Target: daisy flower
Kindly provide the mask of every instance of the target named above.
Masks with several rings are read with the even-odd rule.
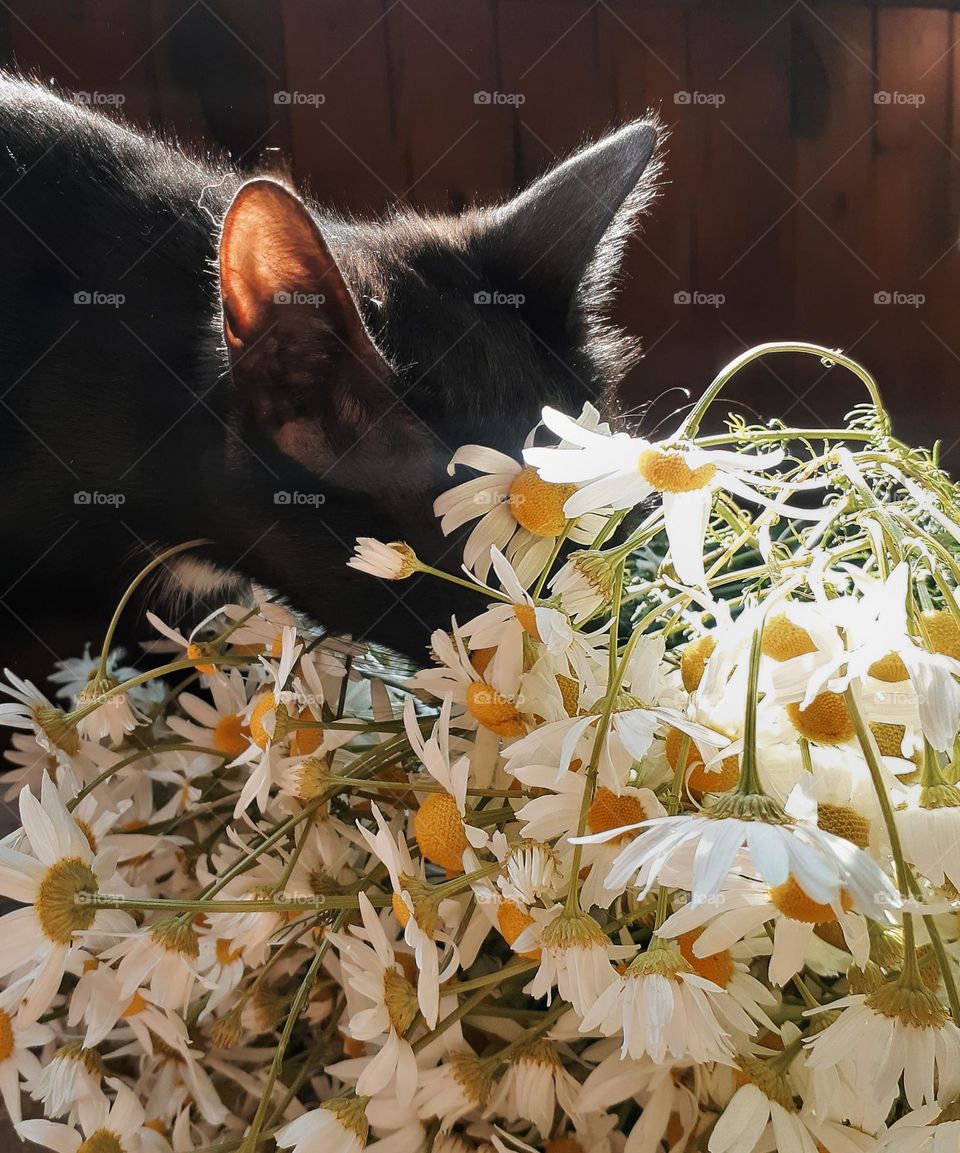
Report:
[[[939,1107],[935,1105],[922,1107],[906,1114],[894,1123],[878,1140],[877,1153],[952,1153],[960,1147],[960,1119],[953,1116],[952,1111],[942,1115]]]
[[[788,821],[777,824],[731,817],[677,815],[646,821],[635,827],[644,831],[620,852],[611,869],[608,884],[614,891],[636,872],[641,896],[650,892],[665,867],[688,854],[690,845],[696,847],[685,888],[701,903],[716,896],[742,850],[746,849],[752,866],[769,886],[785,885],[791,879],[805,896],[822,905],[839,905],[844,891],[860,911],[885,920],[890,909],[900,907],[901,899],[889,878],[871,858],[850,842],[818,828]],[[629,830],[621,829],[573,839],[588,844],[609,840]]]
[[[774,1082],[763,1087],[750,1081],[738,1089],[727,1105],[713,1129],[707,1145],[708,1153],[750,1153],[758,1149],[776,1149],[780,1153],[818,1153],[817,1120],[796,1111],[791,1094],[785,1083]]]
[[[706,957],[727,949],[761,926],[774,923],[773,948],[769,968],[769,980],[780,987],[802,969],[812,951],[825,952],[825,945],[816,934],[818,926],[837,925],[856,965],[863,967],[869,958],[870,941],[865,918],[848,910],[849,901],[842,892],[839,900],[832,904],[818,903],[805,893],[791,875],[783,884],[771,887],[732,872],[715,896],[705,902],[691,901],[672,914],[662,925],[663,936],[672,937],[702,929],[693,948],[694,955]]]
[[[371,1005],[351,1016],[348,1028],[349,1035],[358,1041],[380,1043],[379,1050],[360,1075],[356,1087],[358,1094],[373,1096],[394,1084],[398,1103],[406,1106],[412,1101],[417,1087],[419,1071],[412,1047],[404,1038],[418,1011],[417,992],[407,980],[393,948],[368,898],[362,891],[358,896],[363,927],[351,926],[351,934],[330,933],[328,939],[337,948],[345,980]]]
[[[36,1023],[21,1024],[16,1017],[25,984],[21,980],[0,992],[0,1097],[11,1120],[16,1124],[22,1120],[20,1082],[36,1083],[41,1076],[41,1065],[37,1057],[29,1050],[46,1044],[54,1038],[53,1030],[47,1025]]]
[[[553,1044],[543,1038],[522,1046],[511,1058],[506,1070],[498,1082],[484,1114],[485,1117],[498,1116],[510,1122],[522,1120],[532,1122],[545,1140],[552,1129],[557,1104],[565,1114],[576,1122],[581,1119],[577,1104],[581,1085],[564,1067]]]
[[[580,1032],[600,1031],[605,1037],[622,1033],[621,1057],[639,1058],[647,1054],[656,1062],[685,1060],[730,1062],[733,1052],[727,1026],[732,1023],[740,1032],[750,1035],[756,1032],[756,1025],[736,1002],[719,986],[697,974],[682,957],[677,946],[655,937],[645,952],[638,954],[622,975],[618,975],[587,1010],[580,1025]]]
[[[42,1102],[45,1116],[55,1118],[70,1114],[72,1118],[77,1115],[75,1111],[82,1105],[85,1109],[102,1096],[101,1084],[103,1067],[100,1055],[96,1049],[86,1048],[74,1041],[61,1047],[51,1059],[47,1060],[31,1086],[31,1095],[35,1101]]]
[[[186,716],[169,715],[166,719],[168,727],[184,740],[201,748],[212,748],[232,761],[246,753],[250,746],[250,731],[243,719],[251,695],[259,685],[259,678],[256,672],[244,676],[239,668],[231,668],[210,681],[209,687],[212,703],[201,697],[185,691],[179,695],[178,702]],[[220,762],[211,755],[208,768],[214,769]]]
[[[351,1095],[326,1101],[321,1107],[304,1113],[278,1130],[274,1138],[279,1148],[292,1148],[295,1153],[360,1153],[366,1145],[369,1127],[365,1112],[366,1098]]]
[[[112,1104],[104,1098],[94,1100],[86,1111],[86,1117],[81,1121],[82,1131],[71,1125],[41,1120],[22,1121],[17,1127],[18,1134],[24,1139],[60,1153],[77,1153],[81,1149],[108,1149],[115,1153],[139,1153],[141,1132],[145,1119],[145,1114],[134,1093],[119,1079],[110,1078],[107,1082],[116,1094]]]
[[[392,908],[403,930],[405,943],[413,950],[419,974],[417,986],[418,1003],[429,1028],[435,1027],[439,1015],[440,984],[456,971],[459,961],[457,949],[451,946],[451,960],[441,975],[439,967],[439,956],[436,941],[447,939],[440,929],[440,909],[421,873],[415,866],[402,836],[395,838],[378,807],[374,804],[371,808],[378,827],[375,834],[358,824],[359,830],[376,858],[387,867],[393,889]]]
[[[610,962],[610,941],[593,918],[578,909],[567,909],[556,905],[551,919],[545,918],[537,936],[531,924],[514,943],[515,951],[523,953],[534,947],[539,936],[540,965],[532,980],[523,990],[534,998],[546,997],[548,1007],[552,1001],[552,992],[555,985],[561,998],[569,1002],[578,1015],[583,1016],[614,980],[616,974]]]
[[[893,811],[905,858],[933,885],[942,886],[947,882],[960,890],[960,794],[950,786],[941,786],[930,790],[930,795],[924,798],[924,790],[917,786],[907,790],[903,805]],[[927,807],[932,802],[943,802],[937,807]]]
[[[912,1109],[930,1103],[945,1107],[960,1093],[960,1030],[931,992],[924,990],[908,990],[896,985],[885,985],[869,995],[856,994],[831,1002],[830,1011],[842,1010],[838,1018],[811,1039],[807,1065],[810,1069],[826,1068],[851,1058],[856,1072],[858,1092],[870,1098],[886,1099],[895,1095],[902,1077],[904,1097]]]
[[[422,1072],[415,1103],[417,1113],[422,1119],[434,1117],[439,1119],[441,1133],[446,1133],[459,1121],[483,1109],[489,1102],[492,1085],[489,1063],[481,1061],[472,1050],[465,1048],[448,1054],[440,1065]]]
[[[491,545],[504,552],[515,568],[522,586],[528,587],[542,571],[554,551],[558,538],[565,534],[570,540],[586,544],[593,543],[607,519],[592,511],[570,526],[563,506],[575,489],[572,485],[551,483],[539,477],[535,468],[525,467],[500,451],[469,444],[458,449],[446,470],[452,476],[460,464],[482,474],[440,495],[434,502],[434,514],[441,518],[441,529],[445,536],[479,517],[464,546],[464,563],[483,581],[489,572]],[[568,423],[577,430],[593,429],[598,439],[609,441],[607,426],[599,423],[599,413],[586,403],[579,419]],[[532,445],[535,431],[527,439],[527,446]]]
[[[397,541],[385,543],[371,537],[357,537],[354,555],[347,561],[348,567],[381,579],[394,580],[406,579],[418,570],[418,560],[412,549],[403,542]]]
[[[50,1005],[56,995],[72,955],[81,947],[82,934],[89,931],[129,931],[133,923],[126,914],[97,907],[81,898],[98,895],[101,883],[114,873],[114,855],[95,856],[86,835],[71,816],[50,777],[44,776],[39,800],[25,787],[20,794],[21,834],[29,853],[0,844],[0,893],[27,906],[0,917],[0,939],[4,941],[0,965],[0,977],[14,972],[31,978],[17,1016],[24,1025],[36,1020]]]
[[[66,714],[56,706],[31,682],[18,677],[7,668],[3,672],[10,684],[0,683],[0,692],[12,698],[11,702],[0,702],[0,726],[32,732],[38,744],[61,763],[66,763],[80,751],[80,739],[75,726],[66,722]]]
[[[564,514],[572,520],[601,508],[629,509],[658,492],[662,501],[663,515],[674,567],[681,582],[703,588],[706,583],[703,558],[704,540],[715,491],[722,490],[797,518],[819,519],[822,513],[781,505],[764,494],[758,486],[769,487],[776,482],[759,474],[781,463],[785,455],[780,449],[761,455],[702,449],[675,439],[655,443],[623,433],[603,437],[549,407],[543,409],[543,424],[576,448],[525,448],[523,457],[545,483],[579,485],[562,506]]]

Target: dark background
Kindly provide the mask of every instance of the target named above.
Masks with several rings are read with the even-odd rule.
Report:
[[[345,210],[381,211],[396,202],[443,210],[510,193],[587,137],[653,107],[672,130],[662,197],[629,251],[619,319],[645,342],[647,355],[624,386],[628,407],[667,393],[656,416],[682,400],[674,386],[698,390],[728,358],[759,340],[798,337],[846,349],[877,373],[903,436],[925,442],[941,436],[946,462],[956,461],[960,419],[952,400],[960,383],[960,252],[960,120],[956,115],[960,13],[942,7],[768,1],[645,3],[640,0],[113,0],[0,0],[0,58],[108,106],[120,97],[124,115],[191,143],[220,145],[242,166],[285,168],[313,195]],[[861,395],[837,372],[789,357],[751,371],[735,392],[758,413],[804,424],[839,418]],[[877,292],[921,298],[923,302],[876,304]],[[523,103],[476,103],[478,92],[505,94]],[[712,302],[676,303],[682,293],[708,295]]]

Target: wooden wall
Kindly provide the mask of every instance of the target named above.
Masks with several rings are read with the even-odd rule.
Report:
[[[698,390],[725,360],[761,339],[800,337],[845,348],[879,374],[904,436],[943,439],[948,461],[960,461],[960,251],[960,102],[960,13],[944,7],[778,0],[690,0],[686,3],[590,0],[6,0],[0,7],[2,58],[75,90],[123,94],[125,112],[138,121],[173,128],[185,139],[218,141],[244,165],[291,163],[294,176],[315,195],[349,210],[380,210],[398,199],[429,208],[451,207],[512,192],[588,135],[656,107],[672,132],[663,197],[631,246],[619,318],[646,342],[647,356],[625,385],[630,405],[659,397],[658,417],[682,401],[677,386]],[[853,387],[817,364],[780,361],[753,371],[738,393],[757,412],[801,422],[834,419],[860,397]],[[476,103],[477,92],[519,95],[523,103]],[[713,300],[677,303],[695,292]],[[907,299],[878,304],[877,293]]]

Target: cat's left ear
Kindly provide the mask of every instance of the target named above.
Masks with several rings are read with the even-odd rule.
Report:
[[[577,304],[578,288],[591,298],[587,306],[595,308],[613,288],[624,244],[637,215],[656,193],[657,147],[664,132],[652,118],[633,122],[567,158],[515,198],[492,212],[486,253],[534,310],[550,316],[565,315]]]
[[[250,416],[285,453],[308,464],[316,462],[318,440],[355,435],[357,424],[376,402],[379,384],[386,379],[388,371],[362,319],[356,303],[322,233],[304,203],[283,185],[270,179],[255,179],[243,184],[226,212],[221,235],[219,265],[224,330],[234,381]]]

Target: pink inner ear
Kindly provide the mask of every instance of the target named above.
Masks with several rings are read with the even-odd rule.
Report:
[[[278,293],[297,291],[323,291],[322,279],[334,264],[306,208],[297,197],[275,181],[259,179],[247,183],[238,192],[225,217],[220,244],[220,284],[229,334],[243,343],[255,339],[268,323]]]

